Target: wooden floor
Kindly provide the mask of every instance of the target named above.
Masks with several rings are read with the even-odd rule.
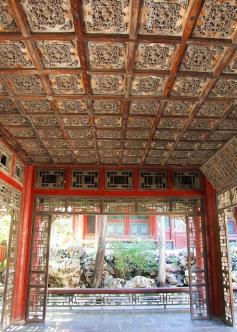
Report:
[[[56,332],[192,332],[212,332],[237,331],[237,327],[233,328],[227,327],[220,322],[214,321],[191,321],[188,310],[173,310],[175,309],[165,311],[158,309],[151,308],[149,309],[130,309],[125,308],[121,309],[91,309],[87,310],[49,313],[46,322],[43,324],[29,324],[25,326],[13,326],[6,331],[35,332],[39,332],[43,331]]]

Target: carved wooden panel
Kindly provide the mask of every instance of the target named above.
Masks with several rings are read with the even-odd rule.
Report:
[[[51,113],[52,111],[50,104],[48,100],[43,100],[37,99],[39,100],[35,100],[31,99],[33,100],[23,100],[22,99],[21,104],[27,113]]]
[[[224,51],[224,47],[215,47],[207,46],[193,45],[189,45],[187,49],[180,68],[183,71],[197,71],[205,72],[212,71],[215,66],[220,59]]]
[[[93,110],[95,114],[116,114],[121,112],[121,102],[112,100],[94,100],[93,103]]]
[[[30,68],[34,67],[28,50],[25,45],[22,41],[3,41],[5,42],[0,42],[0,68],[10,68],[15,67]]]
[[[210,92],[210,96],[213,97],[225,97],[223,96],[230,97],[235,96],[237,93],[237,81],[235,80],[228,79],[228,80],[219,79],[216,84],[212,91]]]
[[[145,43],[144,43],[140,43],[138,46],[136,62],[136,68],[141,69],[150,69],[165,70],[169,70],[176,51],[177,47],[176,45],[168,44]]]
[[[39,2],[38,1],[24,0],[20,0],[21,4],[23,7],[27,17],[28,23],[32,32],[70,32],[74,30],[72,16],[70,10],[70,0],[43,0]]]
[[[120,34],[128,33],[129,29],[129,16],[130,12],[129,8],[130,2],[129,0],[122,0],[118,1],[108,0],[83,0],[83,9],[85,24],[86,32],[91,33],[122,33]]]
[[[11,11],[7,0],[2,0],[0,4],[0,13],[1,11],[0,20],[0,31],[3,32],[14,32],[19,31],[16,23]]]
[[[132,115],[156,115],[158,110],[159,103],[154,101],[145,101],[141,100],[137,101],[135,100],[130,103],[129,112]]]
[[[39,48],[42,59],[43,65],[47,68],[61,68],[59,67],[66,68],[64,67],[72,68],[76,68],[80,67],[80,61],[78,55],[76,42],[72,41],[38,41],[37,43],[37,47]]]
[[[63,94],[61,95],[68,94],[84,94],[84,88],[81,75],[73,75],[69,74],[59,75],[54,75],[52,74],[48,76],[51,81],[53,90],[55,94]]]
[[[126,44],[124,43],[97,42],[96,42],[88,42],[88,46],[90,66],[91,68],[104,69],[122,69],[125,67],[126,59]]]
[[[227,39],[231,38],[235,28],[236,18],[237,9],[235,0],[221,1],[223,0],[206,0],[198,20],[196,28],[194,30],[194,36],[197,37],[222,38],[227,38]]]
[[[7,99],[4,99],[0,100],[0,114],[17,113],[19,113],[19,111],[12,101],[11,100],[6,98]]]
[[[97,75],[93,74],[92,76],[91,74],[91,85],[93,93],[94,94],[99,94],[103,95],[107,94],[111,95],[120,95],[124,94],[124,77],[121,75],[103,75],[99,74]]]
[[[226,144],[212,157],[201,167],[201,170],[217,190],[222,190],[232,186],[237,182],[237,167],[236,169],[237,161],[237,138],[235,137]]]
[[[162,91],[167,80],[167,77],[144,76],[140,76],[136,75],[133,80],[132,84],[131,93],[133,95],[154,95],[154,96],[163,94],[162,93]]]
[[[142,13],[141,15],[139,33],[148,35],[146,34],[168,35],[173,36],[180,35],[182,31],[182,19],[184,16],[188,5],[188,1],[182,0],[172,1],[162,1],[144,0],[142,8]]]
[[[58,106],[60,114],[61,113],[82,113],[87,113],[87,108],[86,101],[84,100],[65,100],[58,102]]]
[[[10,75],[6,75],[6,77],[10,84],[14,93],[19,94],[45,94],[42,84],[38,75],[28,75],[12,74],[8,74]]]
[[[193,96],[200,96],[201,93],[207,82],[207,80],[206,78],[186,77],[178,77],[175,82],[173,88],[171,92],[171,95]]]
[[[17,5],[12,1],[1,0],[0,8],[0,135],[18,150],[27,161],[55,163],[73,162],[107,164],[117,163],[140,165],[144,163],[185,164],[205,163],[212,152],[202,152],[205,141],[225,142],[236,134],[237,113],[234,107],[237,90],[236,75],[237,56],[233,44],[235,40],[236,0],[206,0],[202,2],[183,0],[146,0],[142,1],[122,0],[83,0],[79,1],[63,0],[18,0]],[[184,157],[183,148],[175,149],[181,141],[194,143],[195,147],[185,149],[190,151],[194,148],[197,153]],[[107,147],[111,139],[117,151],[105,153],[100,145],[102,140]],[[167,150],[158,156],[151,156],[150,150]],[[31,138],[33,143],[31,148],[28,143]],[[52,140],[52,146],[44,142]],[[135,149],[133,153],[126,149]]]

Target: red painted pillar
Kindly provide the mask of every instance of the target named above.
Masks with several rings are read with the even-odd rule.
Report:
[[[210,299],[210,312],[212,316],[217,317],[223,317],[224,313],[224,305],[222,289],[221,266],[220,244],[219,235],[217,215],[216,204],[216,192],[214,188],[209,181],[205,177],[204,181],[205,189],[205,200],[206,222],[206,233],[207,239],[206,243],[207,249],[208,274],[208,278]]]
[[[28,278],[29,266],[30,252],[32,217],[33,208],[34,200],[33,194],[34,180],[34,166],[27,166],[26,168],[24,185],[22,201],[21,220],[19,232],[19,238],[18,253],[16,270],[15,289],[13,309],[13,321],[17,321],[26,319],[25,318],[27,295]]]

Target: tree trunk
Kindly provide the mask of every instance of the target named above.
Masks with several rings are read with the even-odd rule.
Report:
[[[162,216],[158,217],[157,218],[157,227],[159,230],[159,237],[158,241],[159,251],[159,269],[158,276],[159,286],[161,287],[165,286],[166,282],[166,218],[168,217]]]
[[[99,226],[99,233],[97,251],[95,265],[94,279],[92,284],[92,288],[97,288],[101,286],[103,272],[104,262],[105,251],[106,241],[106,232],[107,220],[107,216],[105,215],[101,215],[103,216],[98,216]]]

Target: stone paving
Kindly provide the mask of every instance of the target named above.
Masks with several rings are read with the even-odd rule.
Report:
[[[189,313],[187,310],[177,310],[172,309],[164,311],[155,308],[145,309],[139,309],[125,308],[117,310],[118,309],[96,309],[76,311],[72,311],[49,313],[46,322],[43,324],[29,324],[26,326],[13,326],[6,331],[33,332],[41,332],[45,331],[54,332],[191,332],[218,332],[237,331],[237,327],[233,328],[226,326],[220,322],[216,321],[191,321]]]

